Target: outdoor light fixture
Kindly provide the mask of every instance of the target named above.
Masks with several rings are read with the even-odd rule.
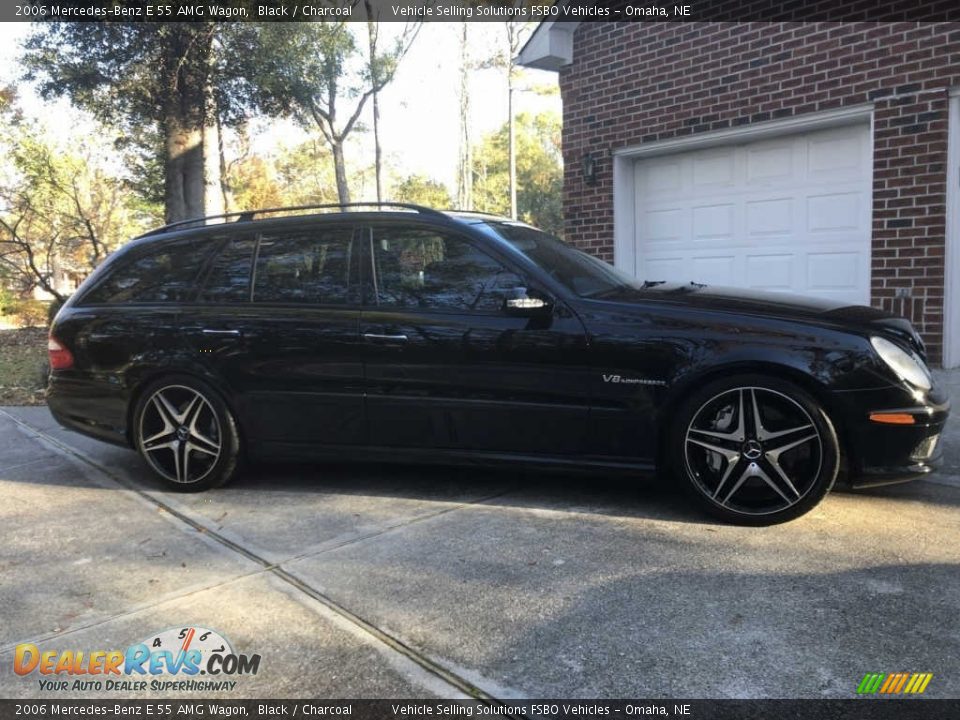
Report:
[[[583,155],[582,162],[582,167],[583,177],[586,184],[592,186],[596,185],[597,181],[597,161],[592,152],[588,152]]]

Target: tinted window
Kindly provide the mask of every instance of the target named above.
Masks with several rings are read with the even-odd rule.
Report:
[[[353,231],[350,227],[308,229],[288,234],[263,236],[260,241],[256,262],[254,296],[255,302],[269,302],[342,305],[359,302],[359,290],[351,272],[352,240]]]
[[[376,282],[377,304],[386,306],[481,311],[498,311],[502,309],[504,296],[524,283],[519,277],[508,271],[497,261],[466,241],[429,230],[414,228],[373,228],[373,243],[376,268]]]
[[[126,262],[122,261],[83,300],[87,303],[156,303],[189,301],[193,297],[196,279],[213,247],[212,242],[193,240],[163,246]]]
[[[201,294],[201,301],[223,303],[244,302],[250,300],[250,272],[255,242],[254,238],[239,238],[226,242],[218,255],[213,261]]]

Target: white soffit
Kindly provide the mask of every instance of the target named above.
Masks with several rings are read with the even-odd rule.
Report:
[[[557,71],[564,65],[571,63],[573,59],[573,35],[580,23],[573,22],[545,21],[540,23],[519,53],[517,61],[520,65],[533,68],[552,71]]]

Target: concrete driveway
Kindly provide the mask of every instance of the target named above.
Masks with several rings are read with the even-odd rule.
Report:
[[[15,645],[31,642],[43,649],[120,650],[169,628],[193,626],[218,630],[240,652],[262,655],[258,674],[240,678],[232,691],[195,693],[204,697],[522,697],[849,698],[866,672],[932,672],[929,697],[960,697],[960,422],[950,420],[947,471],[928,481],[858,493],[834,492],[809,516],[766,530],[717,525],[687,507],[681,497],[652,484],[636,486],[624,480],[486,471],[326,465],[252,469],[230,488],[190,496],[160,490],[134,452],[108,446],[59,429],[44,408],[0,409],[0,697],[156,697],[164,692],[40,691],[37,673],[21,677],[11,671]],[[944,379],[960,407],[960,374]]]

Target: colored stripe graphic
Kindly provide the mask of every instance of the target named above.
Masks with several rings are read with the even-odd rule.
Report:
[[[899,673],[893,673],[889,675],[881,687],[879,691],[880,694],[886,694],[890,692],[891,688],[895,685],[897,680],[899,677]]]
[[[892,674],[880,673],[866,673],[856,689],[857,694],[923,694],[933,677],[932,673],[911,673],[901,672]]]

